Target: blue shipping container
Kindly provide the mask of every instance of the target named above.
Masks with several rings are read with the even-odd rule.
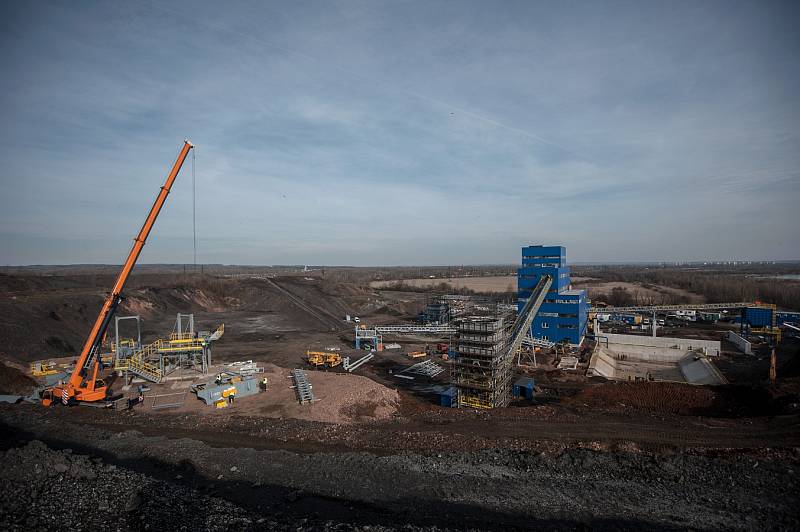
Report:
[[[772,326],[772,309],[766,308],[748,308],[745,309],[745,321],[752,327],[767,327]]]
[[[611,314],[611,320],[621,322],[632,325],[636,323],[636,316],[627,314]]]
[[[514,397],[519,397],[524,398],[528,400],[532,400],[534,396],[534,387],[535,383],[533,378],[523,377],[516,381],[513,385],[512,389],[512,393]]]
[[[776,324],[780,325],[787,322],[792,323],[800,323],[800,312],[776,312]]]
[[[446,390],[440,394],[440,405],[443,407],[454,407],[457,402],[457,388],[451,387]]]

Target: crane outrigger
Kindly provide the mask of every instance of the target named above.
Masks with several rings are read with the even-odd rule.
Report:
[[[66,405],[72,402],[93,402],[105,400],[109,397],[110,391],[104,381],[98,378],[101,367],[99,352],[103,338],[123,297],[122,291],[136,263],[151,230],[164,204],[174,182],[190,150],[194,147],[192,143],[185,139],[184,144],[141,229],[135,238],[133,246],[124,264],[110,293],[106,299],[79,356],[74,369],[68,380],[42,392],[42,405],[49,406],[59,399]]]

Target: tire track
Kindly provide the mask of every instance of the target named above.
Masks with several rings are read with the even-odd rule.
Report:
[[[293,294],[270,279],[263,279],[270,285],[282,294],[286,296],[293,304],[313,317],[332,331],[337,331],[343,328],[339,319],[334,317],[326,311],[322,309],[313,307],[297,296]]]

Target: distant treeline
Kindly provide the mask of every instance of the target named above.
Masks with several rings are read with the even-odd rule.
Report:
[[[382,267],[333,267],[324,269],[324,278],[347,282],[363,282],[393,280],[401,280],[423,278],[454,278],[492,276],[516,275],[518,266],[509,264],[503,265],[451,266],[404,266]],[[426,287],[423,291],[431,291]],[[451,291],[447,293],[455,293]]]
[[[657,291],[657,295],[647,294],[636,289],[629,290],[624,287],[615,287],[607,292],[593,292],[590,288],[590,293],[593,303],[604,302],[611,306],[638,306],[661,305],[672,305],[690,302],[690,299],[685,295],[661,290],[657,287],[649,284],[645,284],[641,287]]]
[[[508,303],[516,303],[516,291],[489,292],[483,291],[476,291],[466,287],[455,287],[447,282],[443,282],[421,286],[414,285],[400,280],[384,285],[379,290],[421,293],[429,294],[433,297],[440,295],[461,295],[470,296],[477,301]]]
[[[780,308],[800,311],[800,282],[787,279],[776,278],[775,276],[799,273],[797,265],[777,264],[779,265],[748,265],[724,267],[653,267],[631,266],[583,266],[574,268],[574,274],[609,281],[619,281],[635,283],[659,285],[678,288],[704,296],[709,303],[756,301],[775,304]],[[632,294],[618,290],[613,294],[609,294],[609,305],[637,303],[631,300]]]

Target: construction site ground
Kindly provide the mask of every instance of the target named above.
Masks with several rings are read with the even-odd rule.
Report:
[[[193,312],[199,327],[211,329],[224,322],[227,333],[214,347],[212,372],[207,376],[152,385],[142,405],[123,411],[81,407],[44,408],[36,404],[0,404],[2,478],[15,487],[0,494],[0,529],[27,530],[58,524],[141,530],[147,528],[342,530],[367,526],[374,530],[543,528],[656,529],[797,529],[798,471],[800,464],[800,377],[797,340],[787,340],[781,348],[779,383],[767,384],[768,361],[762,352],[751,358],[726,349],[718,365],[732,384],[720,388],[667,383],[615,383],[554,369],[554,357],[540,357],[540,367],[529,371],[540,389],[535,402],[514,402],[509,408],[484,411],[441,408],[433,392],[447,385],[447,371],[434,378],[398,379],[395,372],[416,362],[403,353],[425,348],[425,339],[396,339],[402,351],[385,351],[350,375],[339,367],[320,372],[305,366],[304,352],[336,347],[343,356],[360,357],[352,348],[353,324],[344,322],[344,314],[359,315],[367,324],[408,322],[425,302],[425,294],[379,291],[352,284],[329,285],[303,278],[190,280],[182,283],[152,274],[134,282],[121,313],[143,315],[145,341],[168,334],[175,312]],[[0,393],[20,393],[33,383],[22,373],[29,361],[56,358],[65,345],[78,346],[102,298],[103,279],[76,276],[51,278],[0,275],[4,363],[0,368]],[[187,394],[180,408],[153,409],[149,396],[186,391],[192,382],[211,380],[224,363],[252,359],[265,369],[270,389],[218,410]],[[289,369],[305,367],[319,402],[300,406],[290,386]],[[715,331],[689,327],[679,332],[709,338]],[[66,494],[83,504],[65,505]],[[446,369],[448,361],[428,357]]]

